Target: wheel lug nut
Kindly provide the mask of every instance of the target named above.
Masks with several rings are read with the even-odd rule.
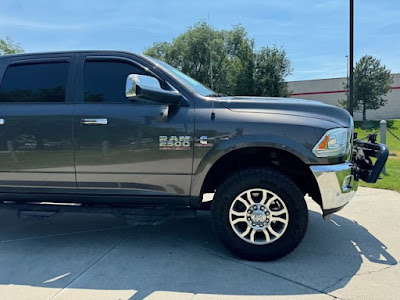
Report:
[[[254,204],[253,209],[257,209],[257,206],[255,205]]]
[[[266,215],[269,215],[270,214],[268,210],[266,213]]]
[[[269,221],[269,219],[266,219],[267,224]]]

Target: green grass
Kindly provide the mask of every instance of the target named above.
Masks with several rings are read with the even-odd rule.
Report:
[[[386,174],[382,174],[382,179],[375,184],[368,184],[361,181],[360,184],[362,186],[394,190],[400,192],[400,141],[396,139],[387,131],[387,140],[386,144],[388,145],[390,152],[389,158],[386,165]],[[366,136],[379,130],[379,121],[367,121],[365,122],[355,122],[355,132],[357,132],[360,139]],[[400,137],[400,120],[388,120],[388,127],[396,136]],[[380,136],[379,131],[378,134],[377,141],[380,142]]]

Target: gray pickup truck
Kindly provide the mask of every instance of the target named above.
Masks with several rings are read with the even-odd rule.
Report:
[[[152,58],[125,52],[109,51],[76,51],[4,56],[0,58],[0,201],[4,207],[13,204],[26,209],[36,209],[46,202],[46,208],[64,203],[78,203],[81,208],[111,207],[115,209],[126,207],[134,209],[147,208],[149,212],[165,207],[198,209],[210,209],[214,229],[223,242],[233,253],[247,259],[258,260],[272,260],[285,256],[296,248],[305,234],[308,223],[308,212],[304,197],[306,193],[319,204],[325,217],[341,209],[355,195],[359,179],[369,182],[376,182],[388,155],[387,146],[372,141],[362,142],[354,139],[353,120],[346,110],[318,102],[292,99],[241,97],[229,97],[218,94],[165,63]],[[214,194],[212,201],[203,202],[204,194]]]

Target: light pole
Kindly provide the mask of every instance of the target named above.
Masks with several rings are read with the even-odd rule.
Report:
[[[349,67],[350,71],[349,88],[349,99],[348,103],[349,105],[348,110],[349,108],[349,112],[353,117],[353,67],[354,61],[353,63],[354,42],[354,0],[350,0],[350,48],[350,54],[349,52],[350,58],[350,63]]]
[[[347,73],[346,82],[347,80],[346,85],[347,91],[346,93],[347,97],[347,101],[348,105],[350,105],[349,100],[349,55],[344,56],[347,58]]]

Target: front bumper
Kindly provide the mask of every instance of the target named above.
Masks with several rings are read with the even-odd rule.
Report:
[[[318,184],[322,200],[322,209],[324,218],[338,211],[346,205],[352,198],[355,194],[358,188],[358,181],[354,180],[353,171],[353,165],[347,161],[346,163],[331,165],[321,165],[309,166],[314,175]]]

